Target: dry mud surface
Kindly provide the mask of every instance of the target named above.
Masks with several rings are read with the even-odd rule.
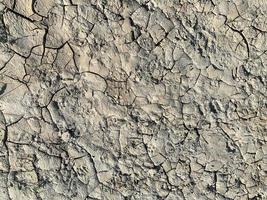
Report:
[[[0,0],[0,200],[168,200],[267,200],[267,39],[267,0],[262,0]]]

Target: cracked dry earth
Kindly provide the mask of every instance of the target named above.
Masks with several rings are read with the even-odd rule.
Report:
[[[267,193],[267,34],[267,1],[262,0],[83,0],[0,0],[0,200],[169,200],[267,200]]]

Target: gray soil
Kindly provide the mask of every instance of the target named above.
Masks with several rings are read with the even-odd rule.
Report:
[[[0,0],[0,200],[267,200],[267,5],[267,0]]]

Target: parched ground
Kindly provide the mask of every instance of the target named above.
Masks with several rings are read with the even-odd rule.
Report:
[[[0,0],[0,200],[183,200],[267,200],[267,193],[267,10],[267,0]]]

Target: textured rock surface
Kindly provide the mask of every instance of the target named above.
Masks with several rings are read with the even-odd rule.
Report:
[[[0,200],[7,200],[133,200],[154,200],[158,199],[175,200],[203,200],[207,199],[216,200],[256,200],[267,199],[267,58],[266,25],[267,1],[260,0],[0,0]]]

